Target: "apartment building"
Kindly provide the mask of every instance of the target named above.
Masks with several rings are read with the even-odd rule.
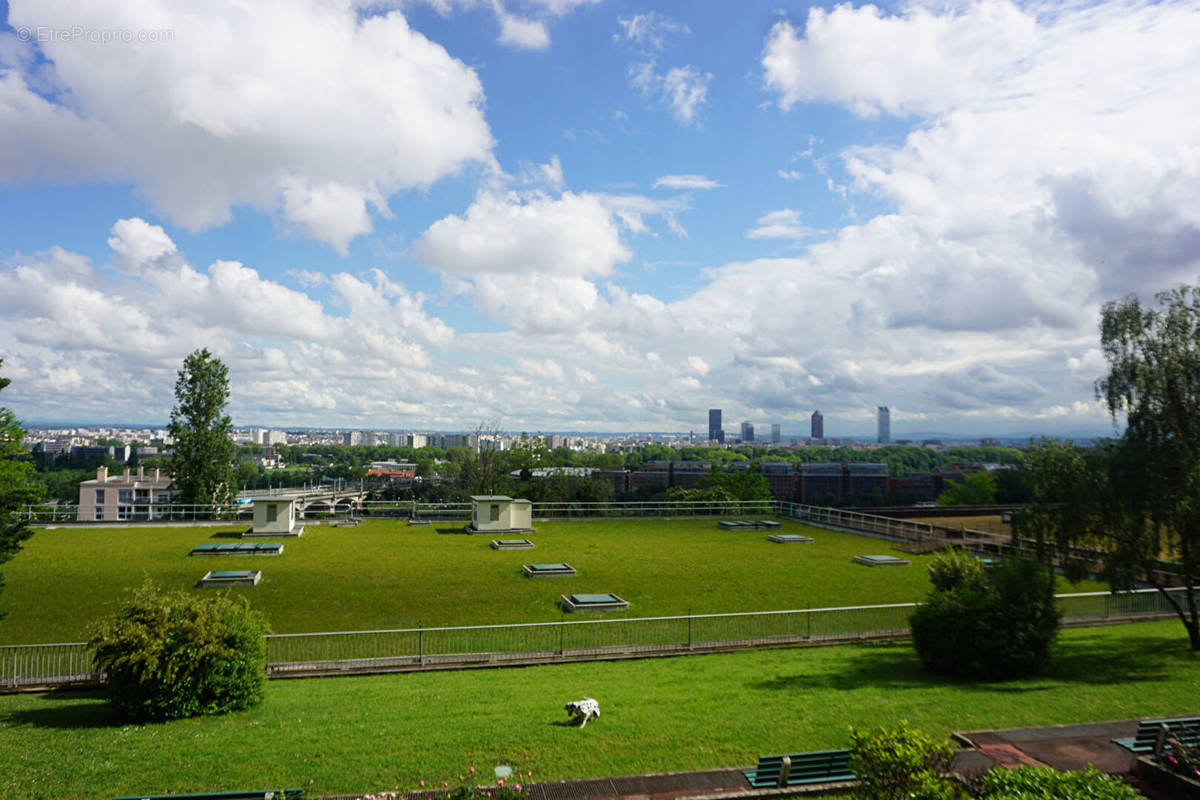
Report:
[[[102,466],[97,468],[97,478],[81,482],[77,519],[83,521],[118,521],[147,520],[157,518],[159,507],[169,505],[178,492],[170,489],[172,477],[154,467],[148,472],[140,465],[133,475],[129,468],[125,468],[122,475],[109,476],[107,468]]]

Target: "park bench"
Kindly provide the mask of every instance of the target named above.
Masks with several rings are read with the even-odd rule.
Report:
[[[1137,754],[1154,753],[1161,726],[1166,725],[1171,736],[1186,744],[1195,746],[1200,744],[1200,716],[1168,719],[1152,719],[1139,721],[1136,736],[1128,738],[1114,739],[1113,742]]]
[[[856,776],[849,770],[848,763],[851,751],[842,749],[759,757],[758,766],[754,769],[742,771],[753,788],[774,788],[819,783],[856,780]]]
[[[289,789],[254,790],[181,794],[153,795],[141,794],[115,798],[114,800],[303,800],[304,792],[303,788],[287,788]]]

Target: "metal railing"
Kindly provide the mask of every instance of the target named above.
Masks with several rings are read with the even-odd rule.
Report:
[[[835,643],[869,639],[902,637],[908,634],[908,618],[917,603],[641,618],[624,618],[496,625],[268,635],[268,674],[273,677],[456,668],[525,663],[581,661],[772,647],[792,644]],[[0,690],[100,682],[92,664],[92,652],[86,643],[0,646]],[[1158,590],[1147,589],[1115,594],[1103,592],[1056,595],[1065,624],[1100,624],[1115,619],[1157,618],[1175,613]]]
[[[814,506],[774,500],[774,507],[777,514],[816,526],[878,535],[911,543],[921,543],[935,539],[934,526],[929,523],[888,517],[834,508]]]
[[[533,514],[538,519],[660,517],[696,517],[770,515],[782,513],[781,507],[796,505],[772,500],[750,501],[551,502],[535,504]],[[314,491],[314,497],[319,496],[320,510],[310,509],[302,518],[378,517],[419,519],[433,521],[470,520],[472,503],[415,503],[411,501],[336,501],[331,507],[326,501],[327,492]],[[212,520],[216,523],[237,519],[250,519],[253,507],[248,504],[206,505],[157,504],[144,513],[132,513],[129,519],[112,519],[100,521],[109,524],[116,522],[193,521]],[[64,522],[77,520],[77,505],[32,505],[23,507],[21,515],[30,522]]]

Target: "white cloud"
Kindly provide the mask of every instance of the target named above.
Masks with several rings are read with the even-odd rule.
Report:
[[[13,1],[9,9],[9,24],[37,29],[168,30],[169,40],[139,43],[92,42],[64,36],[40,43],[58,88],[52,95],[31,87],[32,75],[17,64],[0,75],[0,137],[7,143],[0,160],[0,179],[125,180],[134,182],[159,210],[193,231],[223,224],[240,204],[279,214],[284,222],[343,250],[350,239],[371,229],[370,209],[386,214],[386,197],[402,190],[428,185],[473,163],[491,164],[492,137],[482,111],[483,90],[476,73],[409,26],[400,11],[361,17],[353,2],[271,0],[251,6],[230,0],[207,3],[201,16],[189,6],[164,0],[121,3],[109,0],[81,5],[63,0]]]
[[[978,86],[994,84],[1036,53],[1036,19],[1007,0],[996,2],[969,2],[954,7],[950,13],[940,14],[920,4],[909,5],[902,13],[891,17],[875,6],[838,5],[831,11],[811,7],[803,31],[785,19],[775,23],[768,36],[763,59],[766,86],[777,94],[780,106],[786,109],[798,102],[837,102],[866,117],[883,111],[892,114],[927,113],[950,110],[976,98]]]
[[[542,164],[523,163],[518,178],[518,183],[526,186],[535,185],[542,185],[552,190],[561,190],[564,185],[564,176],[562,164],[558,156],[553,154],[549,162]]]
[[[565,192],[557,199],[539,192],[522,196],[515,193],[501,195],[485,192],[473,202],[463,217],[452,215],[435,222],[415,243],[414,252],[417,258],[444,273],[457,277],[491,274],[519,275],[537,273],[548,275],[580,277],[609,275],[615,264],[630,259],[630,252],[620,239],[619,232],[607,207],[594,195]]]
[[[665,73],[658,73],[656,62],[652,59],[634,64],[629,70],[630,81],[645,96],[652,98],[671,111],[676,121],[685,126],[693,124],[707,98],[707,91],[713,76],[709,73],[703,73],[691,65],[671,68]]]
[[[163,258],[176,255],[178,251],[174,243],[160,226],[151,225],[141,218],[121,219],[111,229],[112,236],[108,239],[107,244],[117,257],[113,261],[123,271],[136,274],[143,265],[157,261]]]
[[[905,407],[934,409],[946,418],[1028,419],[1046,408],[1089,426],[1096,420],[1089,404],[1079,405],[1104,367],[1095,350],[1098,303],[1126,292],[1160,288],[1200,273],[1200,161],[1195,156],[1200,119],[1179,113],[1200,83],[1200,52],[1184,44],[1200,37],[1200,15],[1187,6],[1113,2],[1090,6],[1018,6],[1005,2],[969,2],[950,6],[910,5],[891,15],[873,6],[812,10],[803,28],[779,21],[765,40],[763,81],[782,109],[810,102],[835,103],[863,116],[891,115],[915,118],[913,130],[899,142],[850,147],[840,154],[850,180],[843,188],[887,204],[889,211],[810,247],[803,259],[726,266],[711,273],[715,282],[696,295],[730,309],[797,305],[813,338],[805,368],[826,388],[874,405],[887,394]],[[756,331],[759,350],[781,349],[786,336],[765,326]],[[794,221],[780,212],[760,218],[757,233]],[[860,364],[856,372],[838,371],[838,356]],[[871,375],[891,375],[886,386]]]
[[[299,269],[274,282],[235,257],[194,268],[162,229],[135,218],[113,226],[111,268],[57,248],[0,263],[0,347],[22,403],[58,403],[54,380],[76,388],[62,395],[63,408],[97,409],[111,397],[162,418],[179,358],[194,346],[209,345],[232,362],[237,402],[301,425],[344,415],[363,424],[458,427],[502,409],[507,424],[519,429],[686,429],[702,426],[705,408],[720,404],[729,417],[805,430],[812,408],[822,409],[830,436],[870,428],[876,404],[895,408],[894,425],[912,419],[931,429],[1026,433],[1032,428],[1093,431],[1107,422],[1090,396],[1104,365],[1095,330],[1098,303],[1128,291],[1155,289],[1200,275],[1200,116],[1186,113],[1200,77],[1195,9],[1178,4],[1013,5],[968,3],[883,10],[839,6],[813,25],[776,26],[764,41],[764,78],[784,124],[799,131],[780,153],[802,148],[785,167],[828,177],[850,202],[866,196],[875,215],[808,238],[795,257],[726,262],[699,272],[674,266],[669,289],[645,289],[637,245],[679,223],[690,197],[565,191],[560,161],[519,167],[516,179],[494,172],[467,209],[431,224],[411,251],[443,277],[442,293],[489,319],[488,331],[457,333],[431,313],[429,300],[382,272],[342,274]],[[830,102],[862,115],[890,115],[886,137],[816,157],[800,104]],[[814,213],[798,197],[785,208],[764,207],[750,234],[796,239]],[[106,136],[81,115],[58,141],[12,132],[20,146],[61,151],[60,170],[74,163],[64,141],[94,132],[84,156]],[[357,207],[372,210],[383,189],[324,217],[350,221],[321,234],[333,240],[353,234]],[[686,175],[664,175],[661,195],[697,190]],[[639,54],[648,88],[664,76],[654,53]],[[979,42],[981,27],[997,39],[992,53],[977,53],[959,42]],[[305,187],[363,186],[331,176],[298,184]],[[72,114],[34,101],[21,114]],[[0,151],[5,170],[22,168],[6,149]],[[524,3],[512,11],[539,20],[535,7]],[[1,80],[13,101],[37,96],[15,90]],[[845,70],[836,74],[825,63],[836,54]],[[957,59],[960,75],[946,75],[944,62]]]
[[[524,19],[499,10],[498,15],[501,26],[501,32],[499,38],[499,43],[529,50],[546,50],[550,44],[550,36],[545,24],[538,20]]]
[[[618,17],[618,22],[622,33],[614,35],[614,39],[625,40],[641,46],[660,51],[664,46],[666,37],[673,34],[689,34],[690,30],[686,24],[678,22],[656,11],[636,13],[629,17]]]
[[[773,238],[794,239],[805,239],[816,233],[801,222],[801,212],[793,209],[781,209],[764,214],[758,219],[755,227],[746,234],[747,238],[756,239],[769,239]]]
[[[533,6],[539,6],[543,8],[548,12],[556,16],[563,16],[572,12],[577,9],[582,7],[599,3],[601,0],[528,0],[529,4]]]
[[[599,0],[526,0],[506,3],[501,0],[422,0],[443,17],[449,18],[456,8],[471,10],[481,7],[489,9],[494,15],[501,28],[497,40],[499,44],[524,50],[546,50],[551,42],[547,20],[556,17],[563,17],[582,7],[599,2]],[[522,15],[511,11],[516,6],[521,6]],[[371,7],[376,4],[369,2],[365,6]]]
[[[664,199],[647,197],[643,195],[628,194],[623,195],[600,193],[593,195],[613,213],[622,224],[633,233],[641,233],[649,231],[645,218],[652,216],[661,216],[672,232],[681,237],[687,237],[687,232],[678,219],[678,215],[691,207],[687,196],[679,196]]]
[[[677,190],[707,190],[720,187],[724,185],[706,176],[697,174],[687,174],[660,176],[653,184],[654,188],[667,188]]]
[[[471,387],[459,380],[430,372],[435,363],[426,348],[451,348],[455,331],[424,309],[426,299],[376,270],[362,277],[343,273],[325,276],[335,316],[321,301],[262,277],[257,271],[236,261],[216,261],[205,270],[193,269],[162,228],[136,218],[117,221],[109,241],[118,273],[95,267],[84,257],[55,247],[34,257],[16,256],[0,267],[0,352],[6,352],[5,376],[21,376],[8,394],[15,402],[36,406],[40,416],[64,419],[166,420],[176,370],[187,351],[206,346],[231,366],[232,412],[240,423],[286,418],[301,424],[324,424],[334,415],[344,424],[393,420],[400,413],[422,418],[431,409],[460,408]]]

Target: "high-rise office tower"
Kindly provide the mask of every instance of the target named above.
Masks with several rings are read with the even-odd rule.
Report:
[[[754,441],[754,427],[752,423],[748,422],[743,422],[741,425],[741,439],[745,442],[750,442]]]
[[[781,441],[781,425],[777,423],[771,425],[771,444],[779,444]]]
[[[811,416],[811,431],[810,435],[812,439],[820,440],[824,439],[823,421],[823,417],[820,411],[816,409]]]
[[[882,444],[890,443],[890,412],[888,406],[879,406],[877,410],[877,418],[878,442]]]
[[[721,409],[710,409],[708,413],[709,429],[709,440],[715,440],[721,442],[724,440],[724,433],[722,427],[722,414]]]

